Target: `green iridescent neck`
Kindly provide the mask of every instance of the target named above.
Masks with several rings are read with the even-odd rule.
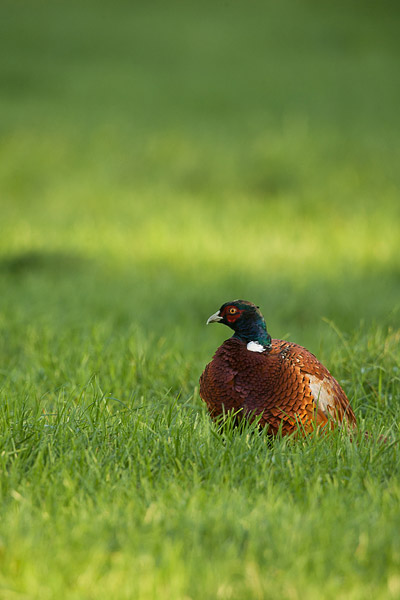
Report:
[[[262,316],[256,319],[244,319],[236,326],[234,335],[231,337],[238,339],[247,343],[251,341],[257,342],[267,348],[267,347],[271,346],[271,336],[268,334],[265,322]]]

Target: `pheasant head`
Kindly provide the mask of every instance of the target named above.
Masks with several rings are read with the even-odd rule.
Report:
[[[233,329],[234,333],[233,337],[241,340],[247,343],[247,349],[258,352],[262,352],[271,347],[271,337],[267,331],[265,320],[258,307],[252,303],[244,300],[235,300],[222,305],[218,311],[209,317],[207,324],[215,322],[223,323]]]

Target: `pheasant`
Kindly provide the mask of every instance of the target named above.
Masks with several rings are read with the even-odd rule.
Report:
[[[316,428],[333,427],[344,423],[352,428],[356,428],[356,418],[347,398],[340,385],[312,353],[297,344],[271,338],[267,331],[265,320],[258,307],[248,301],[236,300],[222,305],[218,311],[209,317],[207,324],[217,322],[222,323],[233,329],[234,334],[220,346],[200,377],[200,396],[204,400],[213,419],[231,411],[239,418],[258,419],[260,427],[268,426],[268,433],[287,435],[299,430],[307,434]]]

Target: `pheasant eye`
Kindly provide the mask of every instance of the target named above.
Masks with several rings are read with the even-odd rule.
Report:
[[[229,310],[230,315],[231,314],[235,314],[237,311],[237,309],[233,307],[232,306]]]

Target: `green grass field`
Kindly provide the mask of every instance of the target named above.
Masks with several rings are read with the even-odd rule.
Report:
[[[4,0],[0,26],[0,600],[251,600],[375,600],[400,598],[400,328],[400,151],[399,4],[394,2],[243,1],[194,3]],[[229,331],[221,326],[204,327],[206,319],[225,301],[240,297],[260,304],[273,337],[287,338],[309,348],[328,366],[347,392],[359,421],[360,439],[352,441],[337,432],[328,438],[278,439],[271,445],[250,427],[220,435],[198,395],[198,376]]]

